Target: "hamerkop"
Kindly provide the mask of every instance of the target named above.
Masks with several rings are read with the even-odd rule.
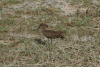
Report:
[[[47,30],[45,29],[49,26],[47,24],[41,23],[37,29],[41,28],[43,35],[48,38],[48,42],[50,37],[51,41],[52,44],[52,39],[55,38],[65,38],[62,36],[64,32],[63,31],[59,31]],[[33,29],[33,31],[34,31],[34,30]]]

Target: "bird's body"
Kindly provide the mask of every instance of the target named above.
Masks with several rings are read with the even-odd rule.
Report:
[[[51,43],[52,43],[52,39],[57,38],[64,38],[63,35],[64,32],[63,31],[59,31],[47,30],[45,29],[49,26],[47,24],[41,23],[37,29],[41,28],[43,35],[48,38],[49,41],[49,37],[51,39]]]
[[[43,28],[42,31],[43,35],[48,38],[65,38],[62,36],[63,32],[61,31],[57,31],[49,30],[45,30],[45,28]]]

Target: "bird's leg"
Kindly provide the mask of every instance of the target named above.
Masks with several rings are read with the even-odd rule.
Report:
[[[52,39],[51,37],[51,43],[49,45],[49,50],[51,51]]]
[[[51,39],[51,46],[52,44],[52,37]]]
[[[52,41],[52,37],[51,39],[51,43],[49,44],[50,46],[49,45],[50,55],[50,63],[52,60],[51,56],[52,54],[52,49],[51,51]]]
[[[48,39],[48,45],[49,43],[49,37]],[[47,48],[47,45],[46,46]]]
[[[58,38],[58,42],[60,42],[61,44],[60,38]]]

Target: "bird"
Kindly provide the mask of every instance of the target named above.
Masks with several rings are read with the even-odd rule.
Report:
[[[48,28],[48,25],[44,23],[41,23],[38,27],[37,29],[41,28],[43,35],[48,38],[48,42],[50,38],[51,40],[51,45],[52,43],[52,39],[58,38],[62,38],[63,40],[64,36],[62,35],[66,32],[60,31],[48,30],[45,29]],[[33,31],[34,31],[34,30],[33,29]]]

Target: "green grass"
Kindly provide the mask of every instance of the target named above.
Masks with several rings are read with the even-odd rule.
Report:
[[[16,14],[9,16],[9,18],[20,18],[21,16],[17,14]]]
[[[8,18],[0,20],[1,24],[1,26],[8,26],[6,25],[11,26],[16,24],[14,23],[18,22],[12,18]]]
[[[0,11],[2,11],[2,7],[0,7]]]
[[[10,28],[5,28],[4,26],[0,26],[0,32],[8,31],[9,29]]]
[[[83,1],[83,6],[86,7],[94,4],[92,2],[91,0],[71,0],[71,2],[69,3],[73,4],[78,3],[82,3]]]
[[[21,1],[15,0],[5,0],[4,2],[3,0],[3,5],[9,5],[21,3]]]
[[[69,23],[69,20],[67,16],[61,14],[63,11],[57,8],[52,7],[48,8],[44,7],[46,6],[41,6],[45,3],[42,3],[39,7],[34,10],[28,10],[27,9],[23,10],[17,10],[13,12],[16,14],[8,14],[2,13],[1,16],[3,19],[0,20],[0,61],[0,65],[4,66],[4,61],[6,65],[7,60],[8,61],[11,62],[7,64],[11,64],[15,59],[16,63],[18,60],[19,66],[18,64],[14,64],[17,65],[20,67],[24,66],[28,67],[33,66],[33,67],[37,66],[48,67],[48,66],[55,67],[75,66],[78,67],[82,66],[87,67],[96,67],[99,63],[100,58],[99,57],[100,49],[99,51],[100,45],[100,38],[99,34],[100,34],[98,26],[100,21],[99,18],[100,13],[98,9],[94,8],[93,7],[94,11],[90,12],[92,11],[88,12],[91,14],[87,15],[84,13],[82,13],[86,15],[82,16],[81,16],[82,14],[80,12],[78,17],[76,17],[76,14],[72,15],[72,19],[73,18]],[[44,23],[48,24],[49,28],[46,29],[52,29],[56,31],[62,30],[60,31],[66,31],[65,36],[64,34],[65,39],[54,39],[52,40],[51,51],[49,51],[50,39],[48,44],[48,42],[40,31],[41,31],[40,29],[36,31],[33,31],[33,29],[36,29],[39,25],[40,23]],[[91,1],[87,0],[72,0],[71,3],[75,4],[77,3],[75,2],[80,3],[83,1],[85,7],[92,5]],[[3,3],[7,5],[22,3],[17,0],[5,0]],[[24,17],[23,19],[23,15],[27,15],[32,17],[30,17],[25,19]],[[2,10],[4,6],[2,4],[2,8],[0,10]],[[53,24],[56,24],[56,26],[53,26]],[[4,31],[8,31],[9,32],[4,32]],[[27,11],[25,13],[25,10],[27,10]],[[93,16],[90,15],[93,14]],[[95,62],[95,64],[92,63]],[[36,1],[38,0],[34,0]],[[41,0],[43,1],[45,0]],[[13,65],[11,66],[13,67]],[[12,30],[14,31],[11,31]],[[79,39],[76,39],[77,38]]]

